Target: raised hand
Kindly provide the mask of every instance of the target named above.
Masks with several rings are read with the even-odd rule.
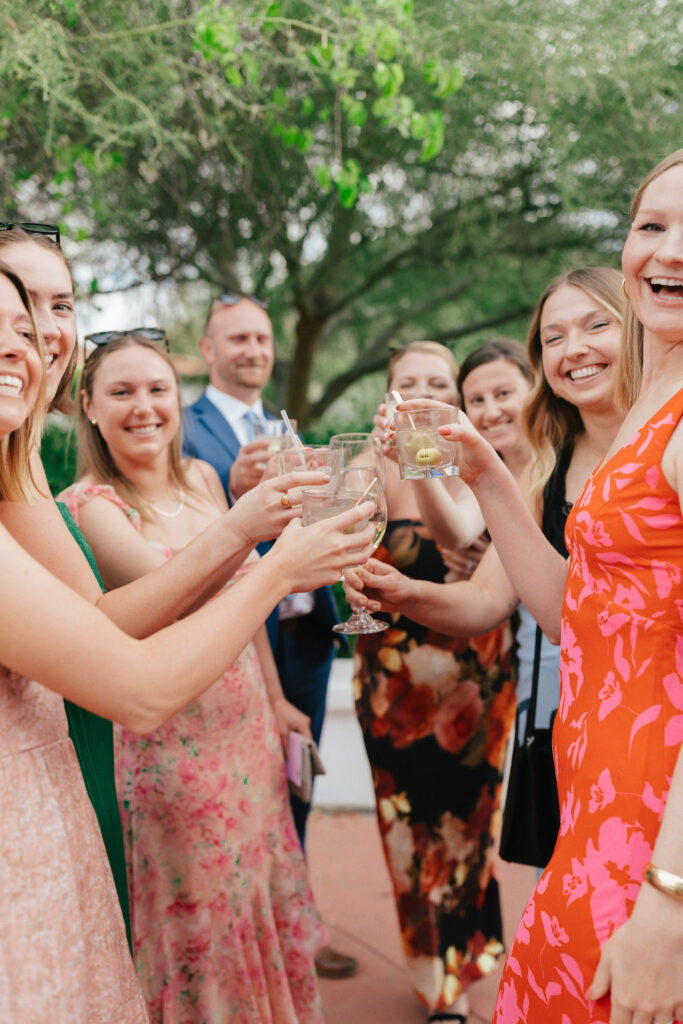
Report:
[[[376,526],[369,523],[361,529],[355,529],[373,514],[374,506],[372,502],[364,502],[339,515],[325,519],[304,528],[299,518],[295,518],[287,525],[271,550],[264,558],[276,563],[287,582],[289,592],[313,590],[338,581],[343,570],[351,565],[367,561],[372,553]]]
[[[239,498],[247,491],[254,487],[261,481],[268,459],[268,438],[262,437],[248,442],[240,448],[237,458],[230,469],[229,480],[229,488],[231,495],[235,498]]]
[[[247,491],[237,500],[228,514],[232,526],[240,530],[245,539],[246,544],[254,545],[261,541],[274,539],[279,536],[286,525],[295,517],[301,515],[301,488],[323,485],[329,481],[329,475],[320,471],[298,470],[290,473],[269,478]]]

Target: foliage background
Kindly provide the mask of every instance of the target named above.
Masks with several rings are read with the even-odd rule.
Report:
[[[130,316],[168,325],[174,349],[194,354],[210,296],[224,290],[254,292],[270,299],[279,355],[268,399],[276,410],[284,405],[315,436],[367,422],[383,389],[382,374],[392,345],[422,336],[446,341],[460,357],[493,331],[522,338],[530,309],[551,275],[581,263],[617,265],[632,193],[649,167],[681,143],[683,17],[675,0],[648,0],[635,6],[620,0],[466,0],[438,6],[426,0],[239,0],[10,0],[0,0],[0,186],[5,220],[58,220],[79,286],[81,320],[92,323],[101,308],[117,319],[96,326],[131,327]]]

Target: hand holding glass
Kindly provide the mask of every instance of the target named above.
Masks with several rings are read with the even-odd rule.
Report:
[[[439,433],[439,427],[458,421],[458,410],[453,407],[413,408],[409,411],[397,411],[394,415],[401,478],[411,480],[458,475],[457,457],[458,444],[448,440]]]

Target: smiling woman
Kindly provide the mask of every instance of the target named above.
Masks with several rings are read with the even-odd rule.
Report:
[[[0,262],[0,399],[0,459],[5,470],[0,486],[0,500],[26,499],[34,490],[28,470],[28,454],[38,436],[42,415],[42,395],[44,387],[43,361],[44,357],[42,342],[35,322],[28,295],[21,281],[4,263]]]

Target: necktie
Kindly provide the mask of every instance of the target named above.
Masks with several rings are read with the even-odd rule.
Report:
[[[256,433],[255,425],[260,421],[257,413],[250,409],[245,412],[242,418],[246,427],[246,431],[247,441],[251,441],[255,439]]]

